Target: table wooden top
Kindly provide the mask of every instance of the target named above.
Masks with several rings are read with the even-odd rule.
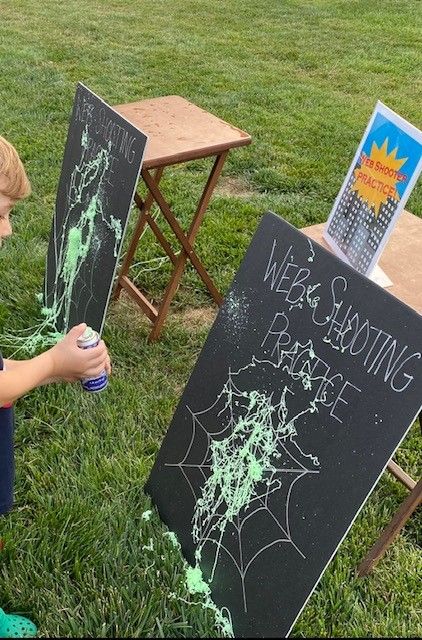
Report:
[[[380,257],[379,265],[392,282],[393,286],[387,287],[386,290],[422,315],[422,220],[405,210],[400,216]],[[322,237],[325,223],[302,228],[302,230],[306,235],[331,251],[329,246]]]
[[[112,107],[132,124],[144,132],[149,138],[142,167],[149,169],[202,158],[217,154],[232,148],[246,145],[251,142],[251,137],[247,133],[228,123],[179,96],[165,96],[116,106]]]

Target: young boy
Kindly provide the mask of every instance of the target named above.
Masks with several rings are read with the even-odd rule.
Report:
[[[37,386],[59,381],[74,382],[86,377],[96,377],[105,369],[109,375],[111,371],[110,361],[106,347],[102,340],[95,348],[81,349],[77,346],[77,339],[86,329],[85,323],[72,328],[62,340],[45,352],[31,359],[18,361],[3,359],[0,353],[0,517],[12,509],[13,498],[14,463],[13,448],[13,402]],[[2,240],[12,234],[10,215],[15,202],[26,197],[30,194],[30,185],[21,161],[14,147],[0,135],[0,247]]]

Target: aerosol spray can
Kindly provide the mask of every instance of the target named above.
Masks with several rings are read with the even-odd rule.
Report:
[[[98,392],[104,389],[108,383],[108,377],[106,371],[102,371],[98,377],[92,378],[84,378],[81,382],[83,389],[90,392]],[[83,334],[77,339],[78,348],[87,349],[97,346],[100,340],[99,334],[91,328],[87,327]]]

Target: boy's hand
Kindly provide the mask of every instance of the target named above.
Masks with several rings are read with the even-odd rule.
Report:
[[[97,346],[86,349],[79,348],[76,341],[84,332],[87,325],[83,323],[74,327],[67,333],[65,337],[47,352],[50,357],[53,378],[68,382],[73,382],[84,378],[97,377],[104,369],[110,376],[111,370],[110,360],[105,343],[101,340]]]

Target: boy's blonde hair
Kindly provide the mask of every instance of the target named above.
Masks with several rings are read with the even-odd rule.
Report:
[[[21,160],[14,146],[0,135],[0,177],[5,177],[5,184],[2,188],[2,194],[14,200],[19,200],[28,196],[31,191],[31,187]]]

